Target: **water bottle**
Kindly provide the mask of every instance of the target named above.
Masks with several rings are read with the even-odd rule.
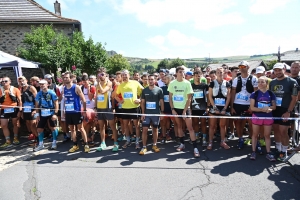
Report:
[[[118,103],[118,108],[121,109],[122,109],[122,104],[120,103]]]

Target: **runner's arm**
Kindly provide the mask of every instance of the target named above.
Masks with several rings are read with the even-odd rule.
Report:
[[[225,108],[224,106],[223,110],[227,110],[227,107],[228,109],[230,102],[231,96],[230,92],[231,94],[231,89],[229,86],[227,89],[227,98]]]
[[[231,108],[233,108],[233,104],[235,99],[236,93],[236,87],[232,87],[231,90],[231,99],[230,104]]]
[[[185,111],[186,111],[190,108],[192,96],[194,94],[190,93],[192,94],[187,94],[187,99],[186,104],[184,110]]]
[[[162,99],[160,99],[160,108],[162,114],[164,111],[164,100]]]
[[[54,100],[55,109],[54,112],[56,116],[57,114],[59,109],[58,100]]]
[[[109,81],[108,81],[106,86],[104,88],[102,87],[100,82],[98,82],[99,89],[101,94],[103,94],[110,90],[111,86],[112,88],[112,83]]]
[[[169,94],[169,103],[172,111],[174,109],[173,100],[172,96],[173,98],[173,95],[170,91]]]
[[[212,88],[209,88],[208,97],[209,101],[211,106],[215,107],[215,106],[212,95],[213,91]]]
[[[19,89],[16,89],[16,95],[19,105],[19,112],[22,112],[23,110],[23,105],[21,97],[21,94]]]
[[[145,114],[145,99],[142,99],[141,102],[140,107],[141,105],[142,114]]]

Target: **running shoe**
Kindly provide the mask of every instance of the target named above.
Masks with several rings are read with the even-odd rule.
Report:
[[[276,161],[275,157],[273,157],[275,156],[270,153],[267,153],[266,157],[269,161],[273,162]]]
[[[265,147],[266,145],[265,140],[264,139],[260,139],[259,142],[261,147]]]
[[[196,148],[194,148],[194,156],[195,158],[199,158],[200,156],[199,150]]]
[[[232,134],[229,134],[228,140],[233,140],[235,137],[235,135],[231,133]]]
[[[36,136],[35,135],[31,133],[30,135],[29,133],[28,140],[35,140]]]
[[[256,153],[254,152],[252,152],[250,156],[251,161],[252,160],[255,160],[256,158]]]
[[[222,142],[221,141],[220,146],[227,150],[227,149],[231,149],[230,148],[226,143],[227,142]]]
[[[105,143],[101,143],[97,149],[95,150],[100,151],[105,150],[107,147]]]
[[[20,144],[20,142],[17,137],[14,137],[13,142],[14,145],[16,145]]]
[[[113,152],[117,152],[119,149],[119,145],[117,145],[115,144],[112,149]]]
[[[164,138],[161,140],[161,144],[166,144],[166,138]]]
[[[52,144],[49,148],[49,150],[56,150],[57,149],[57,145],[56,144]]]
[[[127,139],[126,138],[124,135],[120,135],[117,140],[119,142],[120,142]]]
[[[47,140],[50,142],[53,142],[53,137],[51,137]]]
[[[202,145],[203,147],[207,146],[207,142],[204,137],[202,141]]]
[[[72,153],[79,150],[79,146],[77,145],[73,145],[73,147],[68,151],[71,153]]]
[[[146,151],[147,153],[147,148],[143,147],[139,153],[139,155],[145,155]]]
[[[85,145],[84,148],[84,152],[86,153],[90,152],[90,150],[89,145]]]
[[[130,146],[131,146],[131,142],[126,141],[124,145],[123,144],[122,148],[126,148]]]
[[[156,146],[158,145],[153,145],[152,150],[156,153],[160,152],[160,149]]]
[[[89,141],[88,143],[89,147],[94,147],[95,144],[94,141]]]
[[[245,145],[251,145],[251,141],[252,143],[251,138],[247,138],[244,142]]]
[[[11,142],[8,142],[4,143],[4,144],[0,146],[0,148],[7,148],[12,146]]]
[[[282,152],[280,152],[278,157],[277,160],[281,162],[285,162],[284,161],[287,157],[286,153]]]
[[[212,141],[210,142],[209,142],[207,146],[207,150],[211,150],[213,145]]]
[[[176,150],[179,151],[183,151],[185,149],[185,145],[181,143],[179,146],[179,148],[178,146]]]
[[[172,140],[172,137],[171,136],[167,134],[166,137],[167,142],[168,141]]]
[[[44,149],[44,145],[42,144],[43,145],[39,145],[33,150],[36,152],[37,152]]]
[[[136,142],[136,146],[135,149],[140,149],[140,146],[138,142]]]
[[[263,151],[261,147],[260,143],[258,140],[256,147],[257,152],[261,155],[263,155]]]
[[[132,137],[131,140],[131,142],[135,142],[136,141],[136,137]]]
[[[239,151],[241,149],[243,149],[244,145],[244,139],[242,138],[240,138],[238,142],[238,147]]]

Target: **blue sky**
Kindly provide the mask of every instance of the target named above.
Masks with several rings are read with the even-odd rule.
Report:
[[[300,1],[296,0],[58,0],[61,4],[63,17],[73,18],[81,21],[85,38],[92,37],[97,42],[106,43],[106,50],[113,50],[126,56],[130,57],[153,58],[190,58],[209,57],[220,57],[236,55],[248,55],[273,53],[277,51],[278,46],[281,46],[282,52],[300,48],[300,36],[299,15]],[[54,13],[54,0],[36,0],[41,5]]]

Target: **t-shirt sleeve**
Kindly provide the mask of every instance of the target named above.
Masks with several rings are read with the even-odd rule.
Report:
[[[53,92],[51,92],[52,97],[53,101],[58,100],[58,99],[57,95]]]
[[[253,76],[252,79],[252,83],[253,87],[258,87],[258,81],[257,77]]]
[[[203,83],[207,84],[207,79],[204,77],[201,78],[201,83]]]
[[[192,86],[190,82],[187,82],[187,94],[193,94],[194,93],[193,90]]]
[[[40,92],[38,92],[36,96],[35,101],[39,102],[40,98]]]
[[[116,94],[119,95],[121,93],[120,90],[120,85],[117,86]]]
[[[271,91],[271,95],[272,93],[271,97],[271,101],[274,101],[272,100],[276,101],[276,97],[274,93]]]
[[[93,94],[97,93],[96,92],[96,90],[95,86],[91,86],[90,92]]]
[[[235,80],[232,81],[232,87],[236,88],[237,86],[237,77],[233,79]]]
[[[172,85],[173,85],[172,82],[168,85],[168,90],[170,93],[174,93]]]
[[[138,89],[137,90],[137,94],[140,95],[141,95],[142,92],[144,88],[138,81],[137,83]]]
[[[21,95],[21,93],[19,89],[17,88],[13,88],[15,89],[16,97],[20,97]]]
[[[145,89],[144,89],[141,94],[141,99],[145,99]]]
[[[164,99],[163,91],[160,87],[159,94],[159,99]]]
[[[214,86],[214,81],[212,81],[211,83],[210,81],[209,88],[213,88]]]
[[[254,91],[252,94],[251,92],[250,99],[254,99],[255,93]]]

